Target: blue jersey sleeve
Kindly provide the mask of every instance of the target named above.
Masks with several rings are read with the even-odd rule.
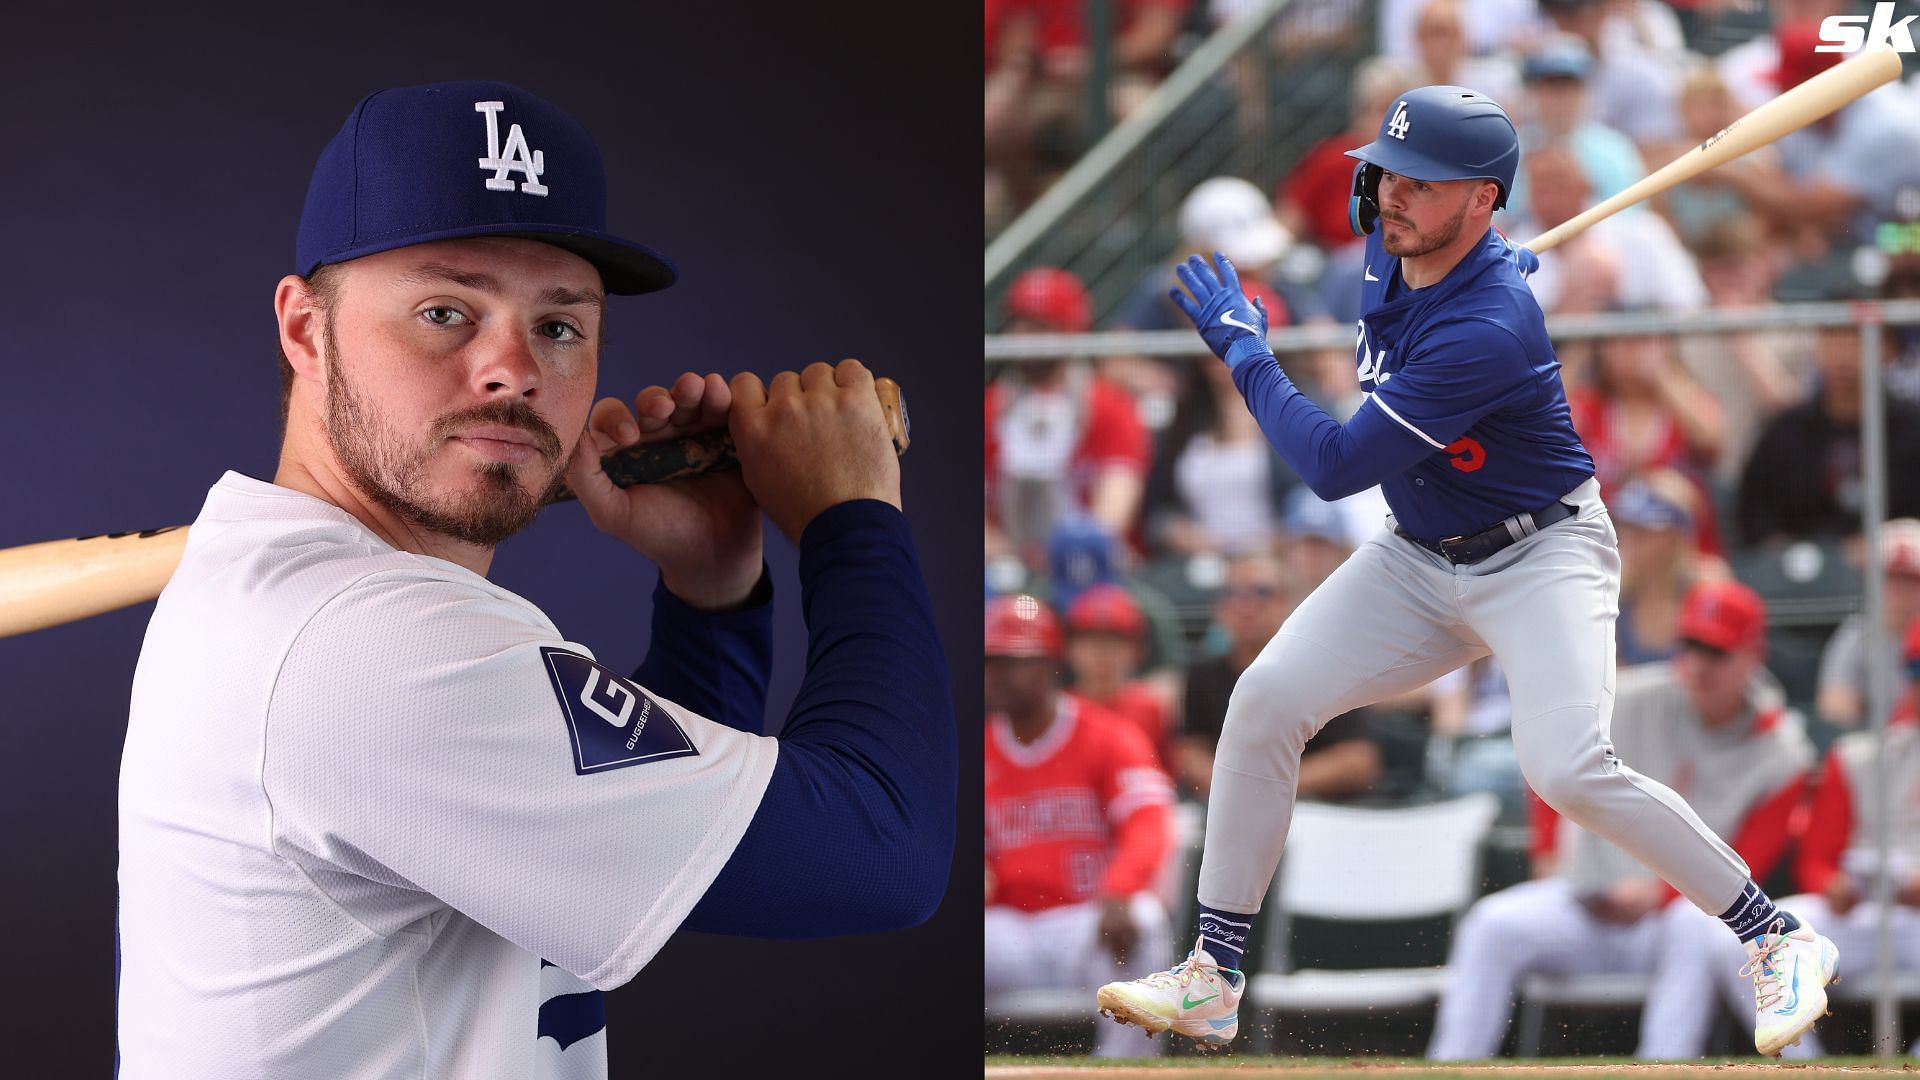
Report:
[[[1509,329],[1488,318],[1474,316],[1449,320],[1422,333],[1399,370],[1379,383],[1371,399],[1381,412],[1417,439],[1430,451],[1444,449],[1482,417],[1518,398],[1534,395],[1533,364],[1524,345]]]
[[[1233,379],[1269,441],[1316,495],[1331,502],[1371,487],[1403,471],[1432,451],[1432,447],[1376,409],[1363,405],[1344,426],[1299,391],[1271,354],[1251,358],[1234,367]]]
[[[660,583],[655,587],[649,652],[632,676],[635,682],[716,722],[752,734],[762,733],[772,660],[771,585],[763,563],[762,576],[740,611],[708,613],[692,609]]]
[[[806,938],[903,928],[928,919],[945,891],[956,840],[957,737],[947,668],[906,521],[897,509],[876,501],[857,501],[830,508],[809,525],[799,544],[802,603],[808,628],[807,670],[780,737],[778,763],[754,818],[720,874],[683,925],[687,929],[763,937]]]

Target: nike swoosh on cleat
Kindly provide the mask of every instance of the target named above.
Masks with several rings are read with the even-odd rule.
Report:
[[[1219,992],[1198,1000],[1193,1000],[1189,996],[1183,995],[1182,1008],[1189,1009],[1193,1008],[1219,997]]]
[[[1223,324],[1232,326],[1256,333],[1260,332],[1255,327],[1246,323],[1233,318],[1233,311],[1222,312],[1220,320]]]
[[[1798,978],[1799,960],[1796,956],[1794,970],[1790,987],[1791,998],[1776,1012],[1783,1014],[1789,1014],[1797,1008],[1798,1000]]]

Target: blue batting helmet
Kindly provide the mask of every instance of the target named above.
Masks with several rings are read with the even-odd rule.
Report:
[[[1497,103],[1480,93],[1460,86],[1439,85],[1417,88],[1398,98],[1385,114],[1376,140],[1345,155],[1357,159],[1349,220],[1357,236],[1371,233],[1378,219],[1378,182],[1383,171],[1425,181],[1482,179],[1494,181],[1500,189],[1494,209],[1505,208],[1519,160],[1518,136],[1508,115]]]

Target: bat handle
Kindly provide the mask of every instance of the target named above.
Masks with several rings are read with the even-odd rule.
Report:
[[[638,484],[658,483],[739,468],[731,435],[724,429],[716,429],[665,442],[641,444],[602,456],[603,470],[617,486],[626,487]],[[910,422],[900,387],[892,378],[876,378],[875,388],[896,454],[904,454],[910,442]],[[549,502],[574,500],[575,495],[563,485]]]

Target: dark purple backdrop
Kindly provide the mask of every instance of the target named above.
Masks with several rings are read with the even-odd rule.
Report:
[[[454,4],[417,17],[396,6],[248,5],[241,20],[188,24],[189,6],[103,24],[101,9],[72,4],[73,16],[11,15],[0,41],[0,139],[9,150],[0,177],[1,450],[8,467],[0,493],[0,546],[190,521],[223,469],[270,478],[278,441],[273,286],[291,267],[295,226],[312,162],[359,96],[379,87],[472,77],[512,80],[575,114],[600,138],[609,175],[611,227],[675,258],[683,281],[657,296],[612,299],[600,389],[624,394],[688,368],[763,372],[855,355],[907,387],[916,441],[904,464],[905,499],[940,614],[962,726],[960,847],[948,900],[931,924],[903,933],[815,944],[683,936],[608,1002],[614,1076],[793,1076],[820,1062],[835,1075],[973,1075],[979,1064],[979,502],[975,10],[969,6],[880,4],[639,6]],[[0,907],[12,973],[0,986],[0,1039],[13,1071],[45,1055],[42,1075],[105,1076],[111,1068],[116,779],[130,680],[151,605],[0,642],[0,830],[5,852]],[[492,577],[542,606],[562,629],[620,667],[640,658],[652,569],[566,506],[501,548]],[[771,543],[783,646],[774,689],[776,717],[796,686],[802,637],[789,545]]]

